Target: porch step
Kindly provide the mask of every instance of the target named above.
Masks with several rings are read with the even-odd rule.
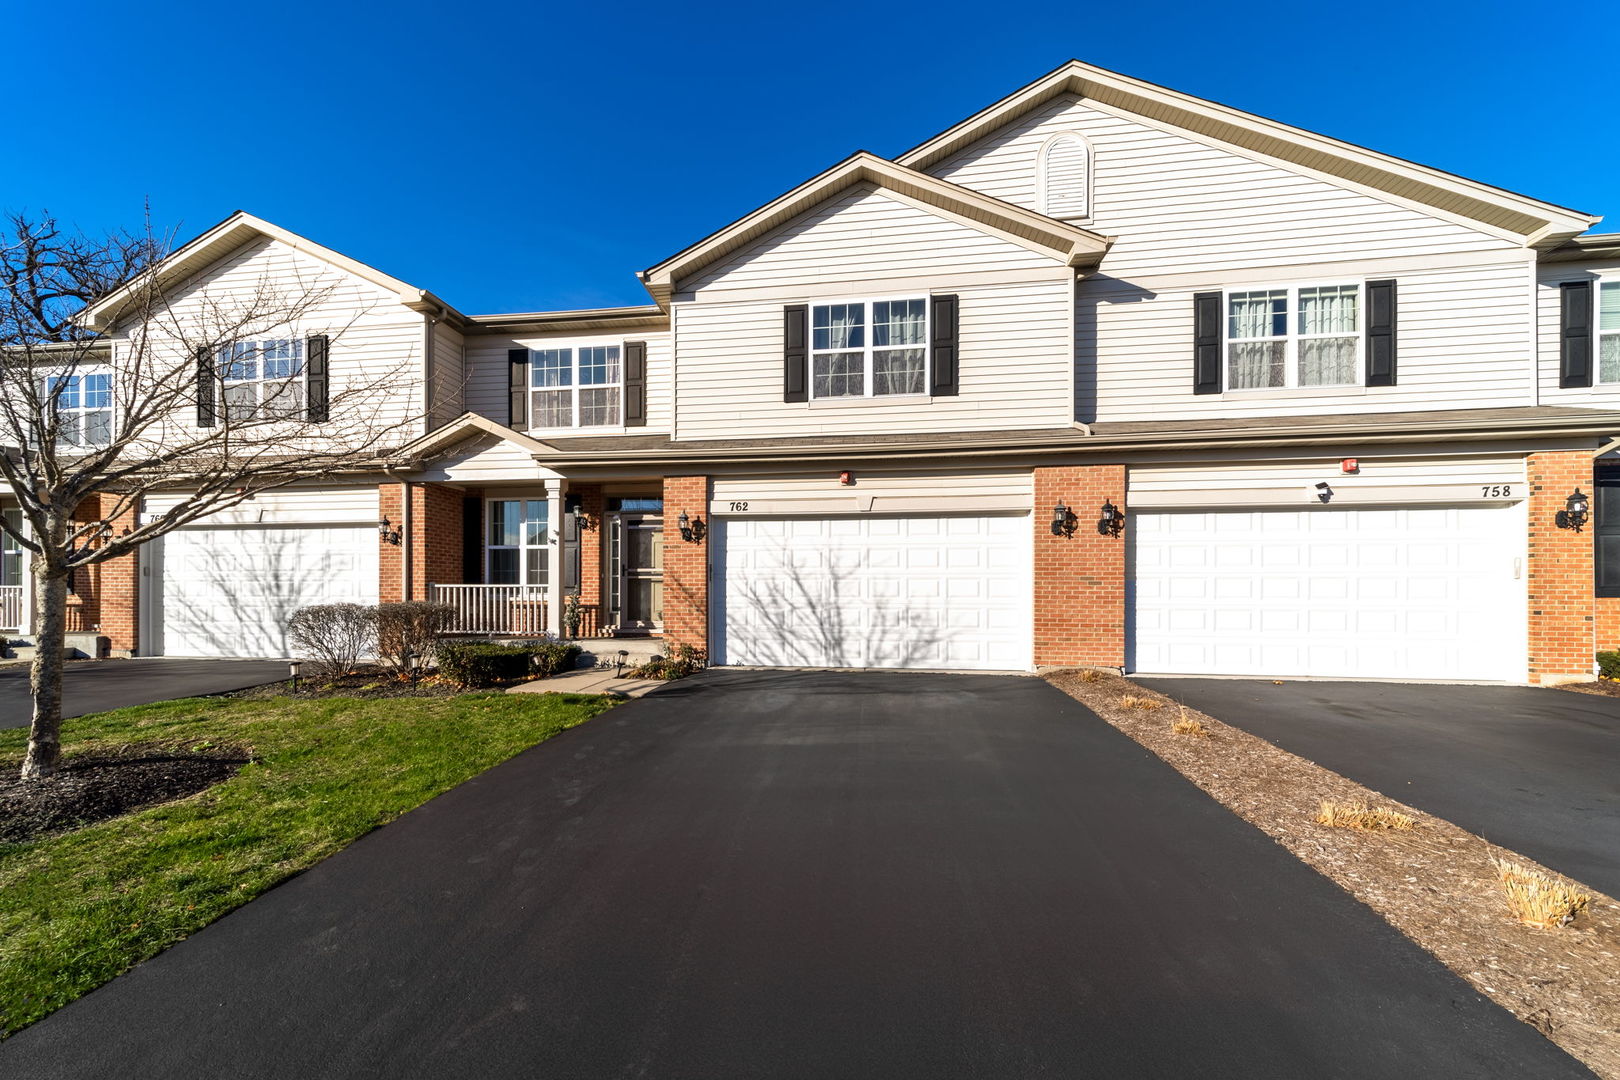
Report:
[[[586,638],[574,639],[573,643],[579,645],[582,649],[577,666],[581,668],[604,667],[613,667],[621,660],[620,651],[625,654],[622,658],[625,668],[637,667],[656,657],[666,655],[666,643],[660,638],[642,636],[638,637]]]

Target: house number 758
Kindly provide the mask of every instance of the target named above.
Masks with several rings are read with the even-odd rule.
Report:
[[[1508,485],[1484,485],[1482,488],[1482,498],[1507,498],[1512,496],[1511,487]]]

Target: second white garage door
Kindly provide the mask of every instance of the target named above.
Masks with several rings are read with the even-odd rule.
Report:
[[[1525,676],[1524,512],[1520,504],[1437,507],[1138,513],[1133,518],[1132,669],[1158,673],[1517,681]]]
[[[279,657],[290,655],[285,626],[293,611],[306,605],[338,602],[375,603],[379,592],[376,528],[350,526],[311,526],[303,527],[227,527],[174,531],[156,544],[153,632],[161,655]]]
[[[716,518],[714,579],[718,602],[712,617],[715,663],[755,666],[1024,670],[1031,666],[1031,524],[1028,515],[921,517],[853,517],[806,519]]]

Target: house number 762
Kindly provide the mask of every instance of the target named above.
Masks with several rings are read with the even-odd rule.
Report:
[[[1482,498],[1508,498],[1512,496],[1511,487],[1508,485],[1484,485],[1482,488]]]
[[[732,512],[744,512],[748,510],[750,504],[746,501],[733,501],[729,503],[729,510]]]

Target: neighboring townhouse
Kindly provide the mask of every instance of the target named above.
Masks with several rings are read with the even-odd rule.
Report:
[[[141,655],[284,655],[286,616],[304,603],[422,598],[454,604],[463,633],[652,634],[705,649],[715,664],[1020,670],[1091,664],[1142,672],[1551,682],[1590,676],[1594,651],[1620,638],[1620,236],[1582,236],[1598,219],[1072,61],[891,161],[860,152],[640,274],[654,303],[630,308],[478,316],[241,213],[173,255],[164,272],[217,289],[274,275],[328,282],[332,296],[286,338],[330,341],[330,373],[399,370],[400,447],[390,468],[272,492],[160,541],[80,586],[81,629]],[[17,584],[21,559],[0,550],[0,597]],[[27,603],[13,595],[0,611],[26,632]],[[125,327],[104,326],[115,363]],[[298,355],[275,378],[305,378]]]

